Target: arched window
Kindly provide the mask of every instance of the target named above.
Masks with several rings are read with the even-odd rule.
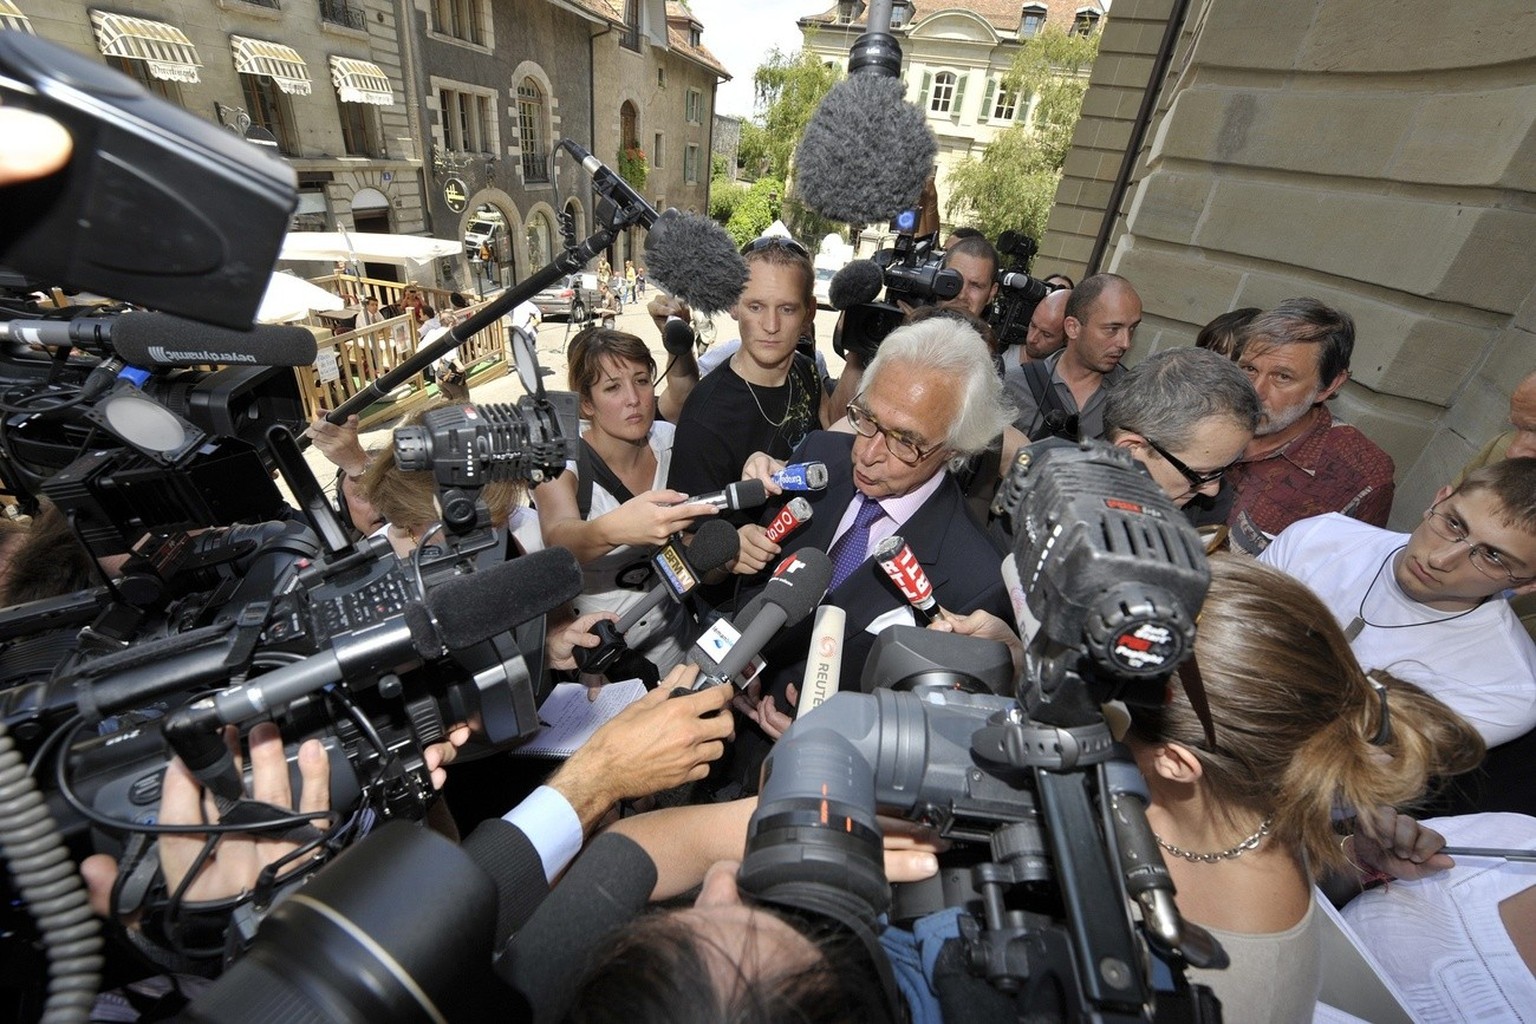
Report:
[[[957,80],[957,76],[952,72],[945,71],[935,75],[933,79],[928,110],[934,113],[946,114],[950,112],[954,103]]]
[[[526,226],[526,234],[530,269],[536,270],[549,264],[552,259],[552,249],[553,227],[548,217],[542,212],[533,212],[529,217]]]
[[[620,134],[621,148],[627,150],[639,148],[638,119],[637,109],[632,102],[627,100],[621,105],[620,116]]]
[[[537,82],[531,77],[525,77],[517,87],[519,132],[523,177],[524,183],[549,182],[549,160],[545,148],[545,134],[543,128],[546,118],[544,95]]]

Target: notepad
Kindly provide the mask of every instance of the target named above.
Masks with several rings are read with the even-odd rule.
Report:
[[[631,679],[604,685],[595,701],[588,700],[588,686],[576,683],[563,683],[556,685],[539,709],[540,731],[526,743],[512,750],[515,755],[558,758],[568,758],[578,749],[606,722],[614,717],[630,704],[644,696],[647,691],[639,679]]]

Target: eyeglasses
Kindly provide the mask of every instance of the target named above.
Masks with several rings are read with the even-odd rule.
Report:
[[[882,426],[874,416],[855,401],[850,403],[847,408],[848,417],[855,431],[862,437],[871,438],[879,434],[884,436],[887,449],[898,460],[910,466],[916,466],[941,449],[943,445],[931,445],[926,450],[902,431],[888,429]]]
[[[1144,442],[1182,475],[1188,482],[1192,489],[1197,489],[1207,484],[1221,479],[1225,472],[1231,468],[1231,464],[1203,473],[1195,471],[1152,439],[1143,435]]]
[[[1392,739],[1392,732],[1387,685],[1374,678],[1368,678],[1369,684],[1379,700],[1380,713],[1378,729],[1369,742],[1373,745],[1379,747],[1385,746]]]
[[[759,237],[748,242],[742,247],[741,252],[743,256],[763,250],[775,247],[781,247],[789,250],[800,257],[806,259],[810,258],[809,252],[805,246],[791,238],[773,235]]]
[[[1503,579],[1512,585],[1520,585],[1532,581],[1536,576],[1518,576],[1505,562],[1503,556],[1485,545],[1472,543],[1466,526],[1457,515],[1437,512],[1434,505],[1424,512],[1424,520],[1440,539],[1466,544],[1469,550],[1468,559],[1473,568],[1486,577],[1497,580]]]

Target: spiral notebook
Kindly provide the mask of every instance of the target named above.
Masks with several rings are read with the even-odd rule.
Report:
[[[535,757],[568,758],[603,725],[630,704],[644,696],[647,691],[638,678],[603,685],[595,701],[589,700],[587,686],[577,683],[562,683],[555,686],[538,710],[541,730],[528,741],[514,750],[514,755]]]

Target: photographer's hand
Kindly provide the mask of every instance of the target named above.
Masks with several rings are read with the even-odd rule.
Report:
[[[16,107],[0,107],[0,169],[0,186],[28,181],[55,173],[67,163],[73,151],[72,138],[62,124],[48,116]]]
[[[360,424],[356,415],[350,416],[344,424],[333,424],[325,418],[327,411],[322,409],[304,432],[328,461],[340,468],[349,477],[355,478],[361,476],[369,464],[369,456],[360,443],[358,429]]]

